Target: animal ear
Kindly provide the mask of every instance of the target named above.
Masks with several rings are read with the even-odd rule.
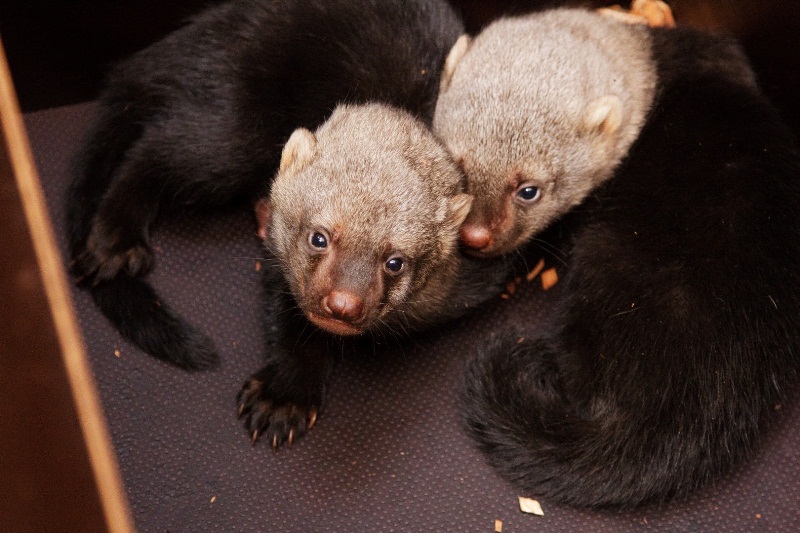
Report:
[[[466,194],[458,194],[449,199],[449,204],[448,221],[456,228],[460,227],[466,219],[471,209],[473,201],[473,196]]]
[[[468,35],[464,34],[459,37],[451,49],[446,59],[443,70],[440,83],[440,93],[445,91],[449,88],[455,69],[472,44],[472,40]]]
[[[257,225],[257,234],[262,241],[267,241],[268,230],[272,220],[272,211],[271,200],[268,198],[262,198],[257,201],[254,208]]]
[[[298,128],[292,134],[283,149],[280,162],[279,172],[283,172],[287,168],[292,165],[298,164],[305,166],[312,158],[315,152],[317,140],[314,134],[310,131],[304,128]]]
[[[622,124],[622,101],[617,95],[605,95],[590,102],[587,106],[584,112],[582,126],[582,132],[590,134],[594,133],[609,136],[616,132]]]

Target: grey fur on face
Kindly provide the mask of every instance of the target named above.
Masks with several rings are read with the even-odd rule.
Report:
[[[332,290],[348,290],[364,298],[367,312],[360,330],[372,329],[377,321],[389,324],[436,313],[437,299],[448,294],[459,265],[457,248],[459,227],[469,210],[471,198],[462,192],[461,175],[447,152],[422,123],[401,111],[377,104],[362,106],[340,106],[326,123],[314,133],[301,129],[294,133],[285,147],[281,167],[271,192],[272,218],[269,231],[269,242],[282,267],[300,307],[314,314],[320,299]],[[387,282],[382,269],[389,259],[400,259],[403,270]],[[309,239],[317,232],[331,245],[322,254],[309,249]]]
[[[636,139],[651,106],[655,94],[656,74],[650,51],[650,38],[645,28],[620,23],[592,12],[574,9],[553,11],[494,22],[472,41],[463,36],[448,56],[433,125],[435,133],[443,140],[468,177],[467,192],[476,198],[461,237],[477,255],[495,255],[513,250],[584,199],[595,188],[608,179]],[[473,244],[469,238],[471,231],[484,231],[485,239]]]

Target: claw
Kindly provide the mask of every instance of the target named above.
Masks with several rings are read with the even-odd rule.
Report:
[[[277,453],[278,447],[278,437],[276,433],[273,437],[272,444],[273,451]]]
[[[294,438],[294,429],[290,429],[288,436],[287,443],[288,441],[288,447],[291,448]]]
[[[251,439],[251,445],[255,446],[255,445],[257,442],[259,435],[259,430],[257,429],[253,431]]]
[[[309,430],[314,427],[315,424],[317,419],[317,411],[312,409],[309,416],[308,428]]]
[[[244,413],[245,409],[245,405],[246,404],[242,403],[238,406],[237,418],[241,419]]]

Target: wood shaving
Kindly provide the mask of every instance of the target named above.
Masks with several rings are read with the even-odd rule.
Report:
[[[503,528],[503,524],[502,520],[498,520],[496,519],[494,523],[494,529],[495,533],[502,533]]]
[[[256,272],[260,272],[262,265],[260,261],[256,261],[255,266],[255,270]]]
[[[631,7],[631,14],[642,16],[650,27],[661,27],[674,28],[676,24],[671,8],[666,3],[661,0],[633,0]]]
[[[545,264],[544,259],[540,259],[533,269],[526,275],[526,281],[530,282],[540,273],[541,273],[544,268]]]
[[[544,516],[543,510],[540,504],[537,500],[532,499],[523,497],[518,497],[520,509],[523,513],[532,514],[539,516]]]
[[[600,14],[614,19],[624,23],[648,25],[652,27],[675,27],[675,21],[670,7],[664,2],[660,0],[634,0],[629,11],[618,5],[597,9]]]
[[[506,285],[506,290],[509,295],[514,295],[516,291],[516,283],[513,281],[509,281]]]
[[[558,281],[558,276],[555,268],[551,268],[541,273],[542,288],[545,290],[548,290],[554,286]]]

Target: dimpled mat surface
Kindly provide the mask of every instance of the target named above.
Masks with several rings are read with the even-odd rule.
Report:
[[[503,532],[750,531],[800,531],[800,409],[782,405],[760,452],[731,475],[685,502],[622,513],[576,510],[542,501],[544,517],[520,513],[516,491],[485,464],[460,428],[455,394],[464,363],[476,350],[481,338],[513,326],[513,316],[526,316],[547,328],[547,299],[559,286],[546,293],[537,285],[524,283],[509,300],[499,300],[469,317],[437,331],[376,347],[374,352],[342,362],[331,383],[327,411],[309,435],[275,454],[263,441],[253,447],[236,415],[235,396],[246,377],[259,368],[267,343],[261,318],[258,262],[261,254],[250,212],[244,211],[167,221],[153,233],[157,264],[151,279],[166,301],[214,339],[223,361],[219,369],[205,373],[187,373],[150,358],[121,339],[82,290],[74,290],[74,300],[137,527],[141,532],[492,532],[500,519]],[[68,165],[95,110],[93,103],[32,113],[25,117],[36,160],[63,253],[64,196],[68,181]]]

